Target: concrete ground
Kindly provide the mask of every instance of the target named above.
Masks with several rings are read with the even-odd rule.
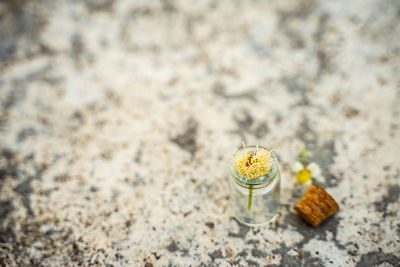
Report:
[[[400,41],[400,2],[395,0],[285,1],[92,1],[9,1],[0,2],[0,265],[11,266],[43,265],[50,266],[102,265],[109,266],[398,266],[400,261]],[[229,210],[228,165],[235,148],[241,145],[243,139],[248,144],[262,144],[273,148],[279,158],[282,176],[281,193],[281,209],[276,220],[260,228],[248,228],[238,224]],[[303,191],[289,167],[304,146],[310,151],[311,159],[321,165],[323,176],[313,181],[328,191],[338,202],[340,211],[316,228],[308,226],[293,210]]]

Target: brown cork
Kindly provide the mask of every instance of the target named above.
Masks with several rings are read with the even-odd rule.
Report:
[[[316,226],[339,210],[338,204],[336,202],[324,189],[312,183],[307,189],[303,196],[300,200],[296,205],[296,210],[301,217],[306,221],[313,226]]]

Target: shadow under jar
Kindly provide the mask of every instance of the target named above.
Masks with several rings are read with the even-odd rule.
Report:
[[[249,226],[258,226],[266,223],[277,216],[280,205],[280,174],[277,157],[271,152],[272,165],[268,171],[262,176],[254,178],[247,178],[240,175],[233,162],[233,159],[230,163],[230,173],[229,177],[230,191],[230,202],[234,215],[239,222]],[[268,150],[267,148],[260,146],[246,146],[235,153],[250,154],[262,150]]]

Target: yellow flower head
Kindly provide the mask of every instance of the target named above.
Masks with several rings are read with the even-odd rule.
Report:
[[[272,160],[271,153],[268,149],[261,148],[256,151],[249,153],[244,153],[240,151],[235,154],[233,163],[236,169],[240,175],[249,179],[254,179],[266,174],[270,169],[272,165]]]
[[[302,169],[297,172],[296,176],[299,182],[303,184],[307,183],[310,179],[311,177],[311,173],[310,171],[306,169]]]

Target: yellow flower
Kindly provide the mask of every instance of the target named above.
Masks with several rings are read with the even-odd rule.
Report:
[[[318,178],[319,178],[321,174],[321,170],[318,164],[314,162],[307,164],[304,165],[298,161],[295,161],[292,165],[292,171],[296,173],[296,177],[300,183],[304,185],[308,185],[311,181],[311,177]]]
[[[245,153],[239,153],[235,154],[234,159],[234,164],[238,172],[243,176],[249,179],[257,178],[265,174],[271,169],[272,163],[271,152],[265,149],[260,149],[256,151],[249,154]]]

